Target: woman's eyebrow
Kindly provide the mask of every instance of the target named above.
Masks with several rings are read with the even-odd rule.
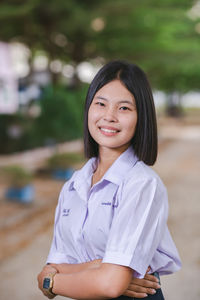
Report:
[[[95,98],[108,101],[108,99],[104,97],[100,96],[96,96]]]
[[[120,104],[122,103],[126,103],[129,104],[133,106],[135,106],[135,104],[129,100],[120,100],[116,102]],[[95,98],[102,100],[109,101],[107,98],[100,96],[96,96]]]
[[[120,103],[125,103],[129,104],[133,106],[135,106],[135,104],[129,100],[121,100],[117,102],[119,103],[122,104]]]

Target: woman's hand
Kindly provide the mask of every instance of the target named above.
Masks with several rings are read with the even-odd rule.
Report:
[[[160,288],[160,286],[158,282],[158,279],[153,275],[148,274],[146,273],[145,277],[143,279],[135,278],[132,279],[128,287],[128,288],[123,295],[130,297],[143,298],[148,296],[148,294],[150,294],[152,295],[156,293],[156,289]],[[150,270],[148,268],[147,272]]]
[[[56,296],[52,296],[50,295],[45,291],[43,289],[43,283],[44,277],[49,275],[51,273],[55,274],[57,273],[57,269],[49,265],[45,265],[41,272],[39,273],[37,278],[38,282],[38,286],[40,290],[41,290],[44,295],[50,299],[52,299]]]

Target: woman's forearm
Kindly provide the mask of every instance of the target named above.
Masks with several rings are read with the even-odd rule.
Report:
[[[128,286],[132,276],[132,272],[125,267],[118,266],[116,265],[104,264],[97,268],[89,269],[79,272],[71,274],[65,274],[57,273],[54,278],[53,293],[72,298],[77,299],[104,299],[113,298],[117,297],[123,293]]]
[[[100,259],[96,259],[98,260],[95,260],[83,263],[75,264],[69,264],[65,263],[61,264],[55,264],[51,263],[50,265],[54,267],[59,273],[63,273],[64,274],[80,272],[84,270],[95,268],[98,268],[100,265],[102,260]]]
[[[75,299],[104,299],[108,298],[103,292],[104,289],[100,286],[102,281],[99,272],[95,269],[96,270],[89,269],[91,270],[86,270],[79,272],[71,274],[66,274],[60,273],[56,274],[54,278],[54,282],[53,293],[63,296]]]
[[[142,298],[150,294],[155,294],[155,289],[160,288],[157,282],[157,278],[152,275],[146,274],[144,279],[132,278],[132,270],[125,267],[109,264],[101,264],[101,260],[95,261],[78,266],[86,269],[79,272],[70,264],[71,271],[73,267],[73,274],[68,273],[69,269],[67,264],[64,265],[62,270],[66,273],[57,273],[56,277],[54,277],[54,292],[69,297],[79,299],[94,299],[115,298],[123,293],[123,295],[131,297]],[[48,277],[49,274],[56,273],[56,270],[53,265],[46,265],[38,276],[39,287],[45,295],[43,288],[43,283],[44,277]],[[128,279],[130,283],[127,289]],[[66,276],[57,276],[59,275],[68,275]]]

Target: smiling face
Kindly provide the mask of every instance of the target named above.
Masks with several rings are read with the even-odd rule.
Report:
[[[121,82],[120,80],[113,80],[98,90],[94,97],[89,109],[88,114],[88,125],[89,131],[92,137],[97,143],[99,147],[103,147],[120,150],[123,152],[130,144],[131,140],[134,135],[137,122],[137,112],[134,97],[128,90]]]

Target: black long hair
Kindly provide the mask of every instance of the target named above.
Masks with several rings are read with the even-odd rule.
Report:
[[[98,72],[90,84],[86,98],[85,106],[84,125],[84,147],[86,158],[98,157],[99,152],[98,145],[93,138],[92,138],[88,129],[88,111],[94,97],[98,90],[108,83],[118,78],[121,82],[135,98],[138,119],[135,132],[131,142],[135,153],[139,159],[148,165],[152,165],[156,162],[158,148],[157,127],[155,107],[151,88],[146,75],[137,65],[124,61],[120,61],[112,61],[103,66]]]

